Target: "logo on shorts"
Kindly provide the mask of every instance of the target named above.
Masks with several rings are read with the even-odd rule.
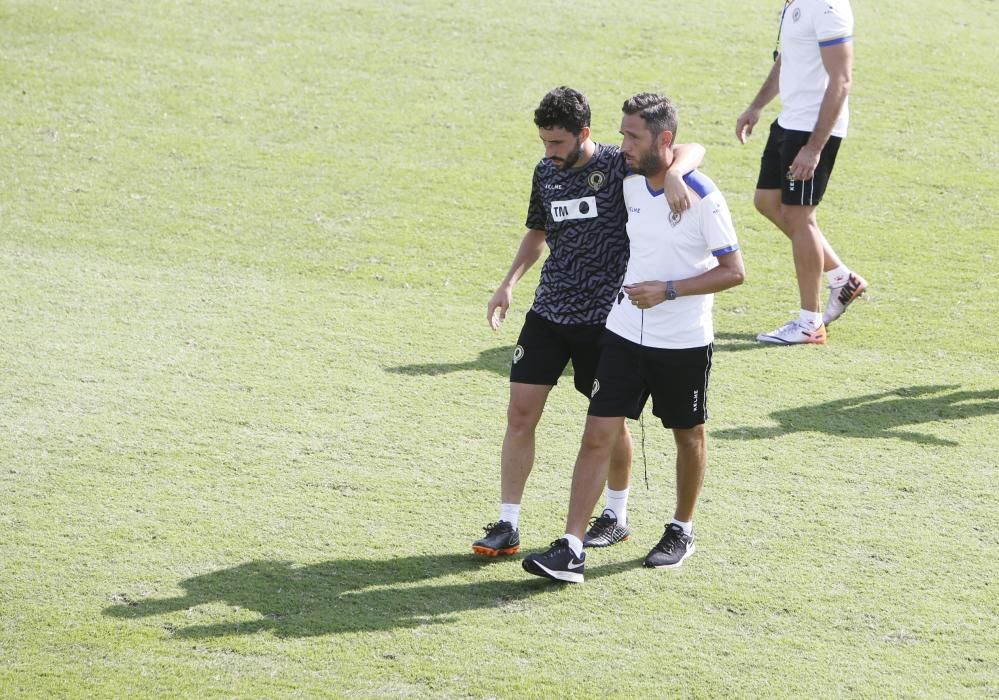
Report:
[[[513,356],[513,361],[512,359],[513,364],[517,364],[523,357],[525,353],[524,348],[520,345],[516,345]]]
[[[591,398],[593,397],[599,392],[600,388],[600,384],[598,380],[594,379],[593,385],[591,393]]]
[[[694,390],[693,395],[693,402],[692,409],[695,414],[698,410],[699,402],[699,390]]]
[[[587,183],[592,190],[599,191],[605,182],[606,180],[606,174],[600,171],[594,171],[587,177]]]
[[[795,8],[792,14],[792,18],[794,22],[800,21],[799,20],[801,15],[801,11],[800,8]]]
[[[682,214],[678,212],[671,212],[669,216],[669,221],[670,225],[674,227],[680,223],[682,216]]]

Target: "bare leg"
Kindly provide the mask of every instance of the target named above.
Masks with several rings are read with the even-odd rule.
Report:
[[[574,469],[566,531],[582,540],[589,520],[597,503],[608,477],[609,466],[616,443],[620,441],[624,417],[609,418],[605,417],[587,416],[586,425]]]
[[[707,455],[706,434],[703,424],[690,429],[674,429],[673,432],[677,448],[676,469],[676,480],[677,502],[674,518],[680,521],[689,522],[693,520],[694,513],[707,467]]]
[[[775,189],[765,190],[757,188],[754,199],[756,209],[782,231],[788,238],[792,238],[790,231],[781,211],[781,190]],[[824,236],[820,232],[823,254],[823,273],[832,270],[841,265],[841,261]]]
[[[630,484],[632,465],[632,440],[626,423],[622,420],[621,431],[612,451],[607,479],[608,488],[618,491],[627,489]]]
[[[823,246],[824,238],[817,224],[814,206],[783,206],[782,213],[790,234],[795,267],[799,290],[801,308],[821,313],[820,296],[822,285],[823,259]]]
[[[533,385],[516,382],[511,382],[507,417],[508,421],[501,454],[501,502],[520,504],[526,483],[533,467],[535,455],[535,431],[543,411],[549,393],[553,387],[546,385]]]

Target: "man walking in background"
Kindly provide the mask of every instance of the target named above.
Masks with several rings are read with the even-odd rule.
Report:
[[[493,330],[498,329],[511,303],[514,286],[548,247],[549,254],[542,269],[533,304],[526,317],[513,357],[506,430],[501,453],[501,500],[498,519],[484,527],[485,536],[472,543],[473,552],[488,556],[517,553],[520,544],[519,521],[522,496],[535,458],[535,433],[549,394],[571,359],[576,390],[589,397],[600,350],[598,342],[609,310],[623,278],[628,252],[622,184],[627,169],[618,148],[590,140],[590,108],[584,95],[568,87],[558,87],[544,96],[533,117],[546,153],[535,169],[526,225],[528,229],[505,278],[488,303],[487,318]],[[599,518],[594,518],[586,538],[587,546],[609,546],[628,538],[627,503],[631,472],[632,444],[623,420],[616,432],[611,450],[606,507]],[[679,211],[690,205],[682,174],[699,166],[705,149],[693,144],[677,148],[675,173],[665,183],[669,205]]]
[[[800,297],[800,315],[772,332],[759,334],[758,341],[773,344],[825,344],[827,337],[826,327],[838,318],[867,289],[867,282],[843,264],[818,227],[816,209],[823,197],[842,138],[846,136],[849,116],[848,93],[851,86],[853,14],[848,0],[787,0],[782,14],[774,65],[753,102],[737,119],[736,134],[741,143],[746,143],[764,108],[779,93],[783,109],[773,124],[762,156],[754,206],[790,238]],[[830,293],[823,313],[820,306],[821,277],[825,271]]]

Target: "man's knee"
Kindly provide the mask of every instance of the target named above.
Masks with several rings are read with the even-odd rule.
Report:
[[[754,205],[758,212],[775,223],[780,224],[780,219],[782,215],[780,197],[780,190],[774,190],[756,189],[754,196]]]
[[[507,411],[508,427],[516,431],[532,431],[537,425],[543,412],[547,396],[551,387],[527,385],[522,387],[511,385],[511,393]]]
[[[816,206],[782,205],[780,214],[786,226],[786,230],[793,236],[802,233],[810,235],[815,232],[819,232],[815,212]]]
[[[589,416],[587,420],[581,441],[581,450],[587,452],[610,452],[616,443],[623,435],[627,435],[627,430],[623,423],[623,419],[604,418]]]
[[[702,424],[689,429],[674,429],[673,431],[676,444],[681,449],[702,449],[706,442],[706,433]]]

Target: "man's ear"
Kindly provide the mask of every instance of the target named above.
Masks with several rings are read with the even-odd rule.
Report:
[[[590,138],[591,131],[589,126],[583,126],[578,137],[581,142],[584,142]]]
[[[665,130],[659,133],[659,145],[661,150],[667,150],[671,148],[673,144],[673,133],[667,130]]]

